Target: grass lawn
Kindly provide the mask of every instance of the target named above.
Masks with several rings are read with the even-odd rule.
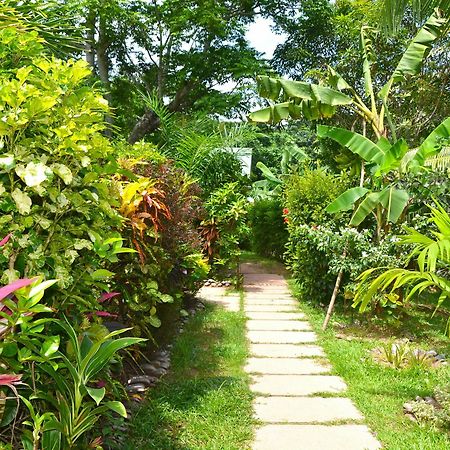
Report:
[[[342,377],[348,385],[348,395],[365,415],[367,423],[387,450],[442,450],[450,448],[450,437],[444,432],[435,430],[427,426],[421,426],[411,421],[403,414],[402,405],[418,396],[431,395],[436,386],[450,383],[450,367],[396,369],[381,365],[373,360],[371,353],[373,349],[393,339],[408,336],[413,344],[425,349],[434,349],[449,356],[450,341],[443,333],[445,326],[445,320],[440,318],[431,319],[429,312],[413,313],[395,326],[387,326],[381,322],[377,325],[366,323],[351,325],[348,314],[337,312],[333,319],[334,329],[330,326],[326,332],[322,332],[321,327],[326,311],[303,302],[300,307],[308,316],[319,337],[319,341],[325,350],[334,368],[334,372]],[[359,319],[356,312],[354,319]]]
[[[252,403],[252,394],[248,386],[248,378],[242,369],[247,356],[247,347],[245,337],[245,318],[243,313],[228,312],[208,304],[204,311],[198,313],[187,325],[184,332],[177,339],[172,354],[172,365],[170,373],[157,387],[149,392],[148,400],[133,417],[129,441],[126,449],[141,450],[153,449],[164,450],[235,450],[248,449],[253,435]]]

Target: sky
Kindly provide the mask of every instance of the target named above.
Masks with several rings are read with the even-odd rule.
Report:
[[[260,52],[263,53],[266,58],[271,58],[276,47],[276,46],[284,41],[284,36],[277,35],[273,33],[270,27],[272,22],[268,19],[261,18],[257,18],[255,22],[250,25],[246,36],[253,47]]]
[[[274,50],[275,50],[277,45],[283,42],[285,38],[284,36],[275,34],[271,29],[272,20],[262,18],[258,18],[249,26],[246,37],[250,43],[255,49],[263,54],[265,58],[269,59],[272,58]],[[217,89],[223,92],[228,92],[236,86],[236,82],[228,82],[216,87]]]

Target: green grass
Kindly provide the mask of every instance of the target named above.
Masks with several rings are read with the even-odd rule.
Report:
[[[253,436],[252,395],[248,385],[248,377],[243,371],[243,366],[247,357],[247,346],[245,338],[245,316],[241,313],[228,312],[208,305],[205,310],[197,314],[188,324],[183,334],[178,337],[172,353],[172,367],[170,373],[155,389],[150,391],[148,400],[133,417],[132,421],[129,444],[125,449],[142,450],[220,450],[248,449]]]
[[[417,396],[431,395],[435,387],[450,382],[450,367],[444,366],[437,369],[396,369],[384,366],[374,361],[371,354],[372,350],[393,339],[406,336],[413,340],[412,344],[427,349],[435,349],[448,355],[449,341],[443,334],[445,321],[438,318],[431,320],[429,313],[413,313],[395,326],[378,323],[349,324],[349,315],[338,312],[333,318],[334,324],[339,323],[342,327],[329,328],[326,332],[322,332],[321,327],[325,314],[324,310],[301,302],[301,308],[308,316],[319,337],[319,342],[325,350],[333,366],[334,373],[342,377],[348,385],[348,394],[365,416],[367,424],[376,434],[385,449],[392,450],[442,450],[450,448],[450,439],[447,433],[411,422],[403,413],[402,404],[413,399]],[[341,339],[337,338],[336,334],[340,335]]]

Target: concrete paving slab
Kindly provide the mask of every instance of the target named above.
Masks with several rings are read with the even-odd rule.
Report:
[[[344,381],[339,376],[325,375],[266,375],[256,375],[252,376],[251,390],[256,393],[275,396],[307,396],[323,392],[336,394],[344,392],[347,387]]]
[[[256,311],[254,312],[246,312],[247,318],[253,320],[306,320],[305,314],[298,312],[264,312]]]
[[[248,330],[285,331],[295,331],[293,330],[302,331],[311,330],[312,328],[310,324],[306,321],[290,320],[282,320],[278,321],[274,320],[248,320],[246,324]]]
[[[256,419],[269,423],[323,423],[341,420],[362,420],[363,418],[361,414],[349,399],[345,398],[296,397],[270,396],[272,397],[257,397],[254,404],[255,415]]]
[[[275,297],[271,298],[256,298],[246,299],[245,302],[246,305],[287,305],[294,306],[298,308],[298,303],[296,300],[287,298],[283,299],[277,298],[278,297]]]
[[[365,425],[337,425],[333,426],[319,425],[266,425],[256,430],[256,439],[252,447],[253,450],[376,450],[381,448],[380,444]]]
[[[302,331],[247,331],[247,337],[251,343],[275,343],[281,344],[288,343],[292,344],[307,343],[315,342],[317,340],[317,336],[314,332]]]
[[[261,344],[255,343],[250,345],[250,354],[255,357],[285,358],[312,357],[322,357],[326,355],[321,347],[315,345],[277,344]]]
[[[282,293],[286,294],[290,294],[290,292],[287,288],[281,289],[271,289],[267,286],[260,285],[258,284],[253,285],[245,284],[245,282],[243,286],[244,288],[246,293],[260,293],[264,292],[266,294],[282,294]]]
[[[266,305],[259,305],[245,304],[244,309],[247,312],[294,312],[298,311],[298,306],[293,304],[289,305],[278,304],[274,304]]]
[[[302,375],[309,374],[322,374],[330,371],[330,366],[322,363],[316,359],[310,359],[302,358],[304,359],[284,358],[249,358],[244,369],[248,373],[273,374],[281,374],[285,375],[298,374]]]

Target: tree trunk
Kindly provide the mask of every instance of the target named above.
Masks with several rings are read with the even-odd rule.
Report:
[[[131,132],[128,138],[128,143],[133,144],[142,139],[143,139],[146,134],[149,134],[157,130],[161,123],[159,118],[153,110],[147,109],[142,117],[138,121]],[[179,89],[174,98],[166,108],[172,113],[181,111],[188,104],[187,97],[192,90],[195,84],[193,81],[189,80]]]
[[[160,119],[153,110],[147,109],[143,116],[140,118],[134,127],[129,136],[128,141],[131,145],[142,139],[146,134],[154,131],[159,128],[160,123]]]
[[[95,67],[95,23],[96,17],[94,9],[90,9],[87,16],[85,24],[86,30],[85,55],[85,59],[93,71]]]
[[[110,43],[109,42],[106,34],[106,30],[107,26],[104,19],[100,17],[99,26],[99,38],[97,48],[97,59],[98,73],[103,85],[106,92],[105,92],[104,96],[108,102],[111,107],[112,97],[110,92],[110,88],[109,71],[110,65],[108,51]],[[105,121],[110,125],[113,125],[114,121],[112,116],[108,113],[105,117]],[[111,128],[108,128],[104,134],[109,137],[112,135]]]

